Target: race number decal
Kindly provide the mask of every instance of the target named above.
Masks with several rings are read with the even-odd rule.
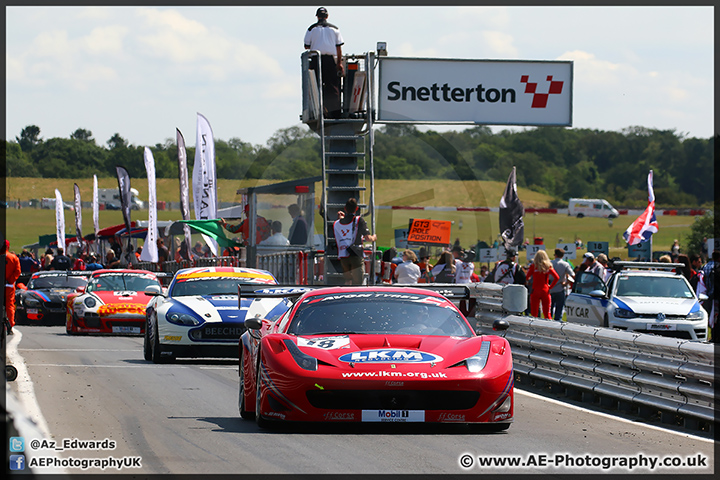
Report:
[[[346,334],[345,336],[320,337],[310,338],[298,337],[297,344],[300,347],[310,347],[324,349],[336,349],[348,346],[349,344],[349,338]]]

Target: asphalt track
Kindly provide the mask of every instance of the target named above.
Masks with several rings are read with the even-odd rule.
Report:
[[[713,441],[694,434],[672,431],[639,421],[596,412],[516,389],[515,422],[507,432],[492,434],[477,433],[461,425],[389,424],[314,424],[263,430],[239,417],[237,408],[238,376],[236,363],[228,360],[180,360],[173,364],[155,365],[142,359],[142,337],[67,336],[63,327],[39,327],[19,326],[7,342],[8,361],[19,367],[19,378],[7,387],[18,396],[20,403],[42,432],[41,438],[25,439],[27,453],[36,462],[48,456],[68,463],[59,469],[66,472],[145,474],[308,473],[363,474],[424,473],[428,474],[499,473],[633,473],[714,474]],[[121,470],[111,466],[83,470],[79,459],[105,459],[109,457],[126,462]],[[680,463],[677,467],[652,466],[652,461]],[[82,449],[80,441],[95,441],[99,444]],[[32,449],[32,440],[39,440],[41,449]],[[506,466],[480,464],[506,461]],[[51,471],[36,467],[37,472]]]

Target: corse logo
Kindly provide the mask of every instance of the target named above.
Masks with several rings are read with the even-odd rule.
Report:
[[[410,350],[388,349],[379,349],[377,350],[367,350],[354,352],[343,355],[338,359],[343,362],[366,363],[425,363],[438,362],[444,359],[437,355],[425,352]]]

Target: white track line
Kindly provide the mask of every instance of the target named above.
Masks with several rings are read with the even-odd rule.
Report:
[[[709,443],[714,443],[714,440],[694,435],[652,425],[645,423],[639,424],[638,422],[619,417],[578,406],[568,403],[516,388],[515,393],[528,396],[536,399],[554,403],[561,406],[596,415],[609,419],[631,424],[635,426],[640,426],[651,429],[673,434],[679,436]]]

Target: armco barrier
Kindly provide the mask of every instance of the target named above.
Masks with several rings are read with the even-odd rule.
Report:
[[[516,379],[542,386],[547,385],[587,402],[599,402],[604,406],[634,413],[647,418],[658,414],[664,423],[681,423],[687,428],[709,431],[714,431],[714,346],[710,344],[589,326],[544,320],[528,316],[511,315],[509,309],[501,307],[510,301],[505,297],[519,295],[498,284],[473,284],[471,294],[478,302],[476,313],[478,333],[504,336],[511,345]],[[492,331],[492,322],[501,317],[509,323],[509,329],[499,332]]]

